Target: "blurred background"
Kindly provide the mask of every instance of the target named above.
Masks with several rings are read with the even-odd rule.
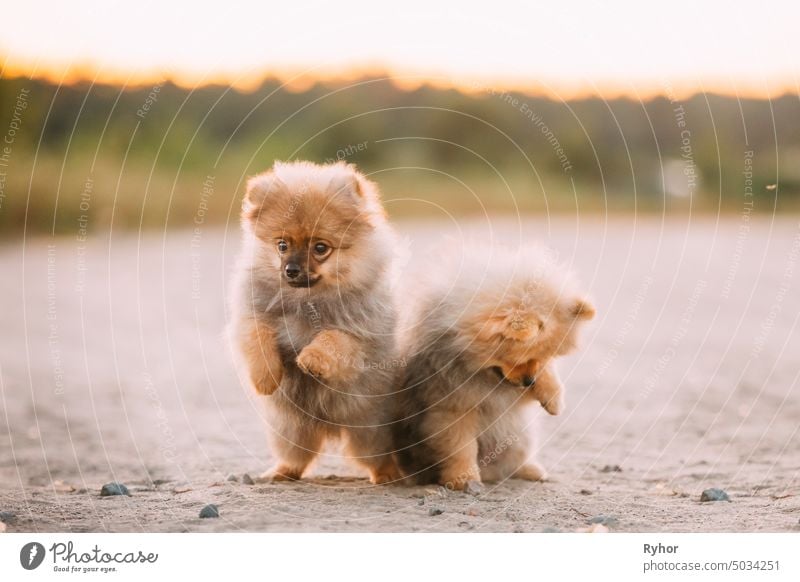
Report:
[[[200,208],[205,224],[226,223],[236,216],[245,178],[270,166],[274,159],[343,160],[357,164],[380,183],[394,218],[436,214],[624,212],[740,212],[752,201],[752,212],[769,214],[800,209],[800,115],[795,58],[800,52],[790,3],[754,12],[736,3],[676,3],[667,10],[649,10],[629,1],[604,4],[569,2],[545,9],[525,3],[459,5],[457,10],[408,1],[399,9],[364,3],[305,2],[289,7],[234,2],[224,15],[213,2],[171,6],[143,3],[85,1],[66,6],[44,2],[4,5],[9,25],[0,38],[0,136],[6,148],[0,159],[0,224],[3,233],[75,231],[80,222],[91,232],[115,227],[160,229],[192,224]]]

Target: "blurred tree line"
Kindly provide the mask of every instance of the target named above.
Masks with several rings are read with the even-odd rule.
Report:
[[[236,221],[245,178],[267,168],[275,159],[344,160],[355,163],[379,182],[394,216],[419,216],[430,212],[432,203],[458,215],[481,212],[672,211],[739,211],[750,200],[756,213],[797,209],[800,195],[800,100],[788,95],[771,101],[705,94],[674,102],[663,96],[646,100],[589,98],[560,102],[549,98],[482,89],[470,93],[424,86],[414,90],[401,90],[389,79],[371,78],[341,84],[317,83],[301,91],[287,89],[275,80],[266,80],[251,93],[216,85],[187,89],[169,83],[131,88],[83,82],[65,86],[24,78],[1,78],[0,83],[0,202],[0,227],[6,235],[22,231],[72,232],[81,220],[89,231],[108,227],[155,228]]]

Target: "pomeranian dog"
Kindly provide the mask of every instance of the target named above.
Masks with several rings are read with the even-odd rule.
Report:
[[[410,483],[438,483],[452,489],[463,489],[469,481],[495,481],[511,478],[542,480],[546,472],[533,460],[526,411],[537,400],[548,413],[558,415],[564,407],[563,386],[554,367],[554,359],[575,349],[579,325],[594,316],[595,310],[589,301],[577,292],[573,276],[542,249],[512,250],[497,248],[464,248],[461,260],[450,256],[437,261],[438,272],[415,301],[415,308],[404,325],[403,350],[407,358],[394,433],[399,464]]]
[[[329,439],[343,438],[346,453],[368,470],[372,483],[385,483],[400,478],[392,452],[391,419],[396,362],[396,312],[388,274],[391,265],[394,236],[386,218],[376,186],[348,164],[317,165],[309,162],[276,163],[271,170],[249,179],[241,219],[244,243],[233,286],[229,334],[243,379],[266,398],[272,445],[279,464],[265,476],[277,480],[299,480]]]

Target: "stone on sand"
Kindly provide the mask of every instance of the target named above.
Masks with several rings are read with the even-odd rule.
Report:
[[[608,527],[615,527],[619,524],[619,520],[615,516],[599,515],[591,518],[587,520],[587,524],[597,524],[602,525]]]
[[[710,488],[703,491],[701,495],[700,502],[726,501],[731,501],[726,491],[718,488]]]
[[[111,482],[103,485],[100,493],[101,496],[130,496],[130,493],[127,487],[123,484],[116,482]]]
[[[210,504],[203,507],[200,512],[199,515],[200,518],[219,518],[219,511],[217,506],[213,504]]]

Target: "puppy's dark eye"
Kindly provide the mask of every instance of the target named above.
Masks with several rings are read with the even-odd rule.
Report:
[[[327,244],[320,242],[319,242],[314,245],[314,252],[318,255],[323,255],[327,253],[330,248]]]
[[[287,251],[289,247],[287,242],[283,240],[281,240],[277,242],[277,247],[279,251],[279,252],[283,253]]]

